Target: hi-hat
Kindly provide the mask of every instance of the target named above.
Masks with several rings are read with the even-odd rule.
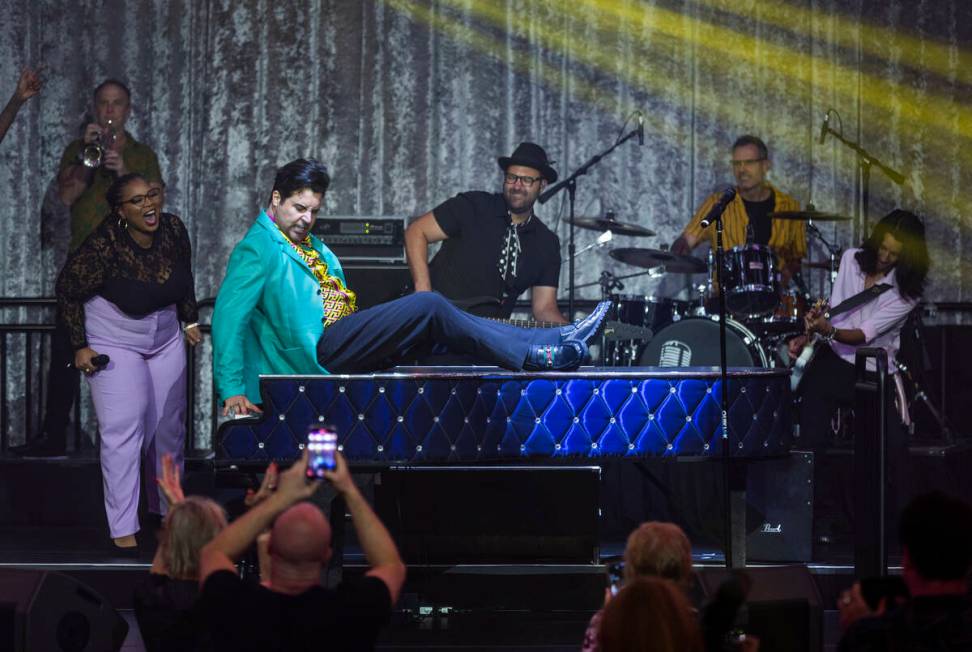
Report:
[[[692,256],[674,254],[668,251],[643,248],[615,248],[610,251],[610,256],[620,262],[644,268],[653,268],[663,266],[668,273],[703,273],[707,271],[707,264],[702,260]]]
[[[575,217],[572,223],[576,226],[586,229],[604,232],[609,230],[616,235],[639,236],[643,237],[650,236],[654,236],[655,232],[639,225],[630,223],[622,222],[615,219],[614,213],[608,212],[605,217]],[[570,218],[566,221],[571,222]]]
[[[781,219],[807,221],[809,220],[816,221],[850,221],[852,217],[834,213],[830,213],[813,210],[803,210],[801,211],[789,211],[773,212],[769,213],[769,217],[775,219]]]

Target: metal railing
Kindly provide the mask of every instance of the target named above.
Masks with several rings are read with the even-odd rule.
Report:
[[[0,297],[0,363],[0,455],[8,452],[12,401],[10,390],[11,381],[20,380],[23,390],[23,403],[21,424],[26,442],[36,437],[43,426],[50,341],[56,328],[54,314],[57,300],[47,297]],[[210,396],[210,412],[207,419],[210,431],[210,443],[216,431],[218,419],[218,401],[213,382],[204,390],[198,379],[199,352],[198,347],[187,347],[186,452],[194,454],[208,449],[208,445],[201,447],[196,417],[196,409],[207,390]],[[75,452],[83,449],[80,378],[73,388],[73,445]],[[13,310],[28,311],[40,310],[46,313],[45,318],[28,320],[10,319],[8,313]],[[18,372],[10,368],[10,362],[21,350],[23,357],[23,368]],[[214,297],[198,301],[200,311],[213,308],[215,302]],[[200,331],[207,336],[211,333],[211,324],[199,322]],[[22,336],[22,346],[18,349],[15,345],[17,336]],[[95,446],[99,443],[96,433]]]

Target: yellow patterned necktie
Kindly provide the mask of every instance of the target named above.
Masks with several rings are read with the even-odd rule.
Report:
[[[309,235],[299,244],[295,243],[281,231],[287,241],[310,269],[318,281],[322,297],[322,303],[324,316],[322,320],[326,328],[344,317],[356,312],[356,293],[346,287],[338,277],[329,274],[327,264],[322,260],[319,252],[313,246]]]

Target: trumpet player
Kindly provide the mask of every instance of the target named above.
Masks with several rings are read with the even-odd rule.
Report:
[[[139,173],[149,181],[159,181],[161,176],[156,155],[150,147],[135,140],[125,128],[131,109],[131,96],[128,88],[120,81],[108,78],[95,89],[91,114],[95,119],[84,127],[83,137],[70,143],[62,155],[58,175],[58,190],[61,201],[71,209],[71,233],[69,251],[76,249],[109,211],[104,193],[115,179],[129,173]]]
[[[84,127],[83,136],[69,144],[62,155],[57,178],[57,199],[70,209],[70,233],[69,252],[77,249],[110,211],[105,192],[116,179],[128,173],[138,172],[150,183],[162,181],[156,156],[150,147],[135,140],[125,127],[131,108],[130,92],[122,82],[110,79],[103,82],[95,89],[91,114],[95,118]],[[51,356],[47,382],[50,390],[41,434],[23,445],[10,449],[17,454],[36,457],[55,457],[64,455],[66,446],[66,431],[74,398],[73,388],[77,385],[78,373],[73,367],[74,351],[62,319],[58,314],[57,327],[52,338]]]

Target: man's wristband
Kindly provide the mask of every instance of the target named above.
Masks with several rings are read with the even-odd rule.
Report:
[[[200,326],[199,325],[197,321],[192,323],[188,324],[183,327],[183,332],[187,332],[189,329]]]

